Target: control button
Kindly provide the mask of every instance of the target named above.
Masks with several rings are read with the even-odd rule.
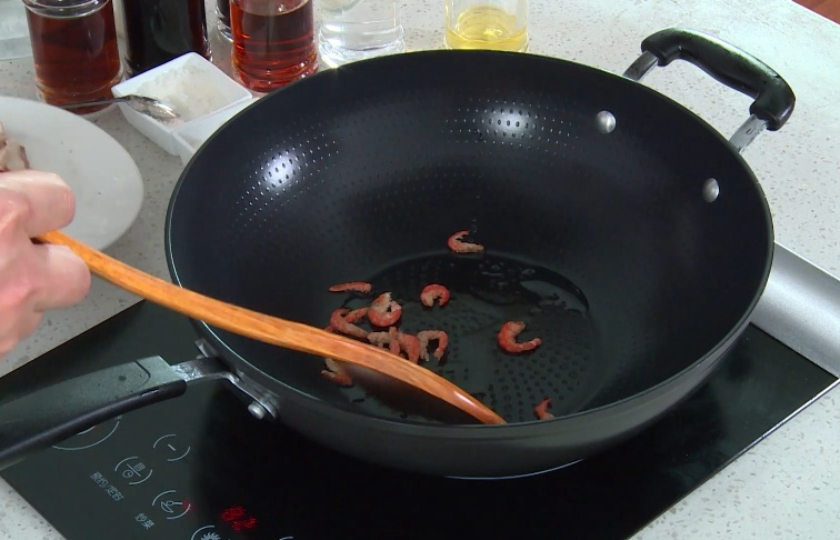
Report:
[[[191,508],[191,504],[178,496],[176,490],[168,490],[157,495],[152,502],[152,506],[162,511],[167,520],[175,520],[180,518],[187,514]]]
[[[148,468],[137,456],[131,456],[119,462],[115,468],[114,471],[119,473],[124,479],[129,480],[128,485],[137,485],[146,481],[152,476],[153,470]]]
[[[166,461],[171,462],[179,461],[188,455],[191,449],[189,445],[182,446],[176,434],[168,434],[157,439],[153,445],[153,449],[161,453],[166,456]]]
[[[215,531],[216,527],[213,525],[208,525],[198,529],[194,532],[190,538],[190,540],[223,540],[222,535]]]
[[[122,416],[117,417],[78,433],[72,437],[52,447],[56,449],[66,451],[75,451],[87,449],[95,446],[103,442],[113,435],[121,422]]]

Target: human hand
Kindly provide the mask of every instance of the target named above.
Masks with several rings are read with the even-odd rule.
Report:
[[[0,172],[0,359],[22,340],[36,330],[46,310],[74,305],[85,297],[90,287],[90,273],[85,263],[67,247],[33,243],[31,238],[42,233],[62,228],[72,221],[75,210],[74,195],[65,182],[56,174],[31,170]]]

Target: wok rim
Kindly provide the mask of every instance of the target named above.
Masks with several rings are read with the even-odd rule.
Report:
[[[192,320],[193,324],[230,365],[243,366],[269,380],[285,394],[258,382],[266,391],[282,400],[291,399],[298,403],[324,407],[333,413],[346,415],[385,430],[399,429],[404,432],[424,436],[459,436],[470,438],[491,432],[519,437],[544,433],[546,427],[579,420],[591,416],[601,417],[615,409],[620,409],[672,387],[698,370],[705,369],[710,371],[724,359],[728,350],[745,331],[768,283],[775,249],[775,233],[771,210],[763,188],[742,154],[736,151],[725,137],[705,120],[682,104],[648,86],[600,68],[562,58],[532,53],[483,50],[423,50],[357,61],[348,65],[321,71],[271,92],[227,121],[203,143],[182,171],[172,191],[165,218],[164,246],[167,266],[174,284],[183,287],[174,259],[171,234],[173,217],[177,209],[178,198],[192,167],[201,157],[208,144],[249,110],[302,85],[335,76],[336,71],[364,70],[365,66],[388,63],[395,63],[405,70],[404,61],[434,61],[436,57],[443,55],[525,58],[525,62],[538,62],[536,68],[575,69],[587,70],[611,84],[625,84],[655,100],[679,110],[718,141],[720,148],[734,157],[745,177],[754,186],[764,219],[764,226],[767,232],[766,254],[758,286],[737,322],[704,354],[673,375],[643,390],[597,407],[560,416],[547,420],[531,420],[501,424],[432,424],[415,420],[399,420],[362,413],[350,404],[338,406],[312,395],[270,375],[250,362],[231,347],[204,321]],[[692,385],[691,390],[696,390],[704,384],[708,377],[702,377],[699,383]],[[650,417],[648,421],[658,418],[660,414]],[[282,410],[277,415],[282,423]]]

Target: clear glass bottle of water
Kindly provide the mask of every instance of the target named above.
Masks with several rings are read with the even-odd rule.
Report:
[[[327,65],[334,67],[358,60],[405,51],[404,34],[400,18],[399,0],[323,0],[319,2],[321,23],[319,34],[319,51],[322,59]]]

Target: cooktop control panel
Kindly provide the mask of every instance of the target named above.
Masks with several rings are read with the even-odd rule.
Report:
[[[264,498],[257,494],[240,492],[233,462],[229,478],[219,479],[216,471],[205,468],[205,464],[215,459],[213,447],[233,443],[223,432],[197,432],[193,423],[195,410],[206,408],[218,391],[214,388],[191,388],[190,399],[155,406],[113,419],[81,433],[30,459],[29,466],[36,466],[50,483],[49,489],[57,500],[64,499],[66,507],[75,507],[74,501],[84,500],[95,504],[78,506],[73,512],[82,512],[104,530],[130,530],[130,538],[177,538],[186,540],[293,539],[294,534],[266,512],[271,507],[264,504],[254,507],[250,501]]]

